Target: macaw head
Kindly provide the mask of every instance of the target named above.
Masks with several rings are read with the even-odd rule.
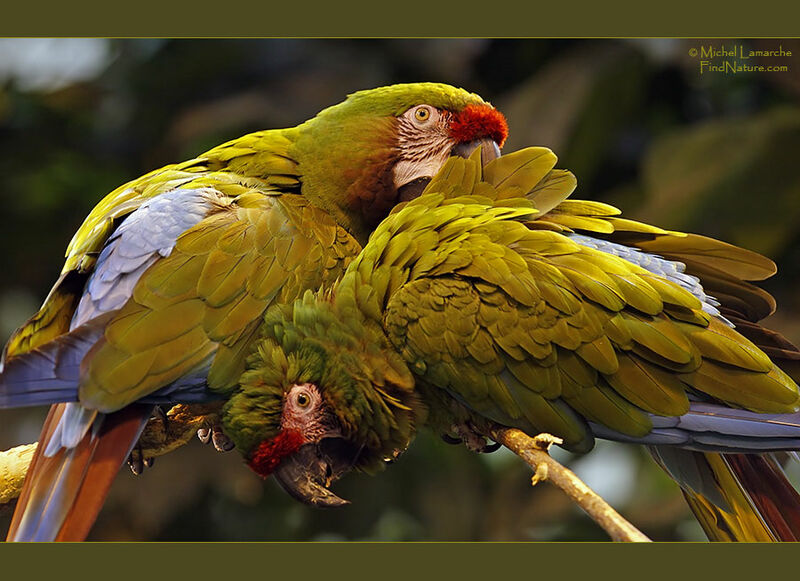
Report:
[[[363,243],[374,228],[398,202],[406,201],[418,196],[451,155],[467,157],[480,146],[484,164],[498,156],[509,131],[504,116],[478,95],[448,85],[433,83],[412,83],[395,85],[356,92],[341,103],[325,109],[312,119],[299,126],[292,155],[297,160],[303,194],[325,209],[340,217],[349,230]]]
[[[293,305],[273,307],[266,315],[262,338],[248,361],[248,367],[237,390],[226,403],[223,415],[224,427],[251,468],[263,478],[272,476],[295,498],[315,506],[336,506],[346,503],[327,488],[332,482],[351,470],[375,472],[400,455],[409,445],[422,418],[423,408],[414,390],[414,379],[404,362],[387,344],[382,332],[356,317],[342,317],[329,297],[308,293]]]

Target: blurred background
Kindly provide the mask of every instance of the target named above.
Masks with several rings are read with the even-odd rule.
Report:
[[[726,73],[700,69],[701,56],[691,55],[705,46],[800,52],[800,40],[727,41],[694,39],[578,40],[405,39],[365,40],[210,40],[0,39],[0,231],[5,250],[0,255],[0,340],[36,310],[60,272],[67,243],[93,205],[119,184],[157,167],[194,156],[216,144],[254,130],[295,125],[355,90],[399,82],[441,81],[476,91],[506,114],[511,130],[506,151],[529,145],[548,145],[579,178],[576,197],[602,200],[621,207],[628,217],[713,236],[766,254],[779,264],[779,275],[762,285],[778,299],[779,310],[766,324],[800,343],[800,298],[794,290],[800,274],[800,64],[796,56],[747,60],[747,64],[786,65],[786,71]],[[238,453],[220,454],[196,441],[163,458],[137,478],[124,468],[89,539],[94,540],[182,540],[189,541],[316,540],[454,541],[607,540],[607,535],[551,485],[529,486],[529,470],[509,451],[479,456],[422,432],[408,452],[379,476],[350,475],[333,488],[353,505],[328,511],[307,508],[290,499],[271,481],[263,482],[245,467]],[[555,455],[655,541],[706,540],[675,487],[640,448],[600,442],[592,453],[581,458],[556,449]],[[46,410],[3,411],[0,423],[0,450],[36,440]],[[11,520],[9,507],[0,507],[0,534]]]

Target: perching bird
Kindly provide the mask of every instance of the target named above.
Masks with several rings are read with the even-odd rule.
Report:
[[[377,224],[397,202],[417,196],[451,154],[468,155],[480,145],[486,161],[497,156],[508,131],[503,116],[477,95],[445,85],[421,82],[358,92],[297,127],[253,133],[220,146],[191,160],[154,171],[113,191],[94,208],[70,243],[62,274],[39,311],[7,341],[0,376],[0,407],[52,404],[9,531],[11,540],[81,540],[86,536],[116,475],[157,403],[204,401],[236,387],[266,307],[298,298],[304,290],[334,282]]]
[[[769,294],[744,281],[773,275],[774,263],[759,255],[710,238],[673,232],[619,217],[620,211],[603,203],[565,199],[576,185],[571,174],[553,169],[556,159],[548,149],[532,148],[497,158],[482,170],[477,160],[451,159],[419,198],[397,208],[379,226],[337,285],[267,311],[262,336],[234,395],[224,404],[223,425],[254,471],[265,477],[272,474],[295,496],[317,506],[342,503],[327,486],[351,468],[374,472],[405,449],[423,423],[445,436],[466,439],[479,449],[491,423],[522,429],[532,436],[544,431],[564,439],[566,448],[585,453],[597,437],[648,445],[656,458],[678,483],[709,537],[718,540],[795,540],[800,534],[799,499],[771,452],[800,449],[800,394],[796,382],[775,363],[782,363],[797,378],[798,350],[783,338],[756,325],[775,305]]]

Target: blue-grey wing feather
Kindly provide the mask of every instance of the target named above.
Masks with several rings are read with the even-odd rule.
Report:
[[[701,302],[703,311],[718,318],[730,327],[734,327],[733,323],[723,316],[717,308],[721,303],[706,293],[698,277],[684,273],[686,266],[682,262],[669,260],[657,255],[621,244],[608,241],[577,233],[569,233],[570,239],[579,244],[616,256],[643,268],[676,284],[691,293]]]
[[[169,256],[180,234],[197,224],[210,212],[221,195],[212,188],[197,189],[179,189],[164,193],[144,203],[127,217],[111,236],[102,250],[71,321],[70,332],[25,354],[9,358],[0,374],[0,407],[11,407],[69,402],[45,453],[50,457],[62,447],[73,448],[101,416],[96,410],[89,410],[77,402],[81,376],[81,363],[88,352],[101,337],[108,318],[131,298],[135,285],[146,270],[161,257]],[[201,385],[205,382],[196,379],[194,383]],[[198,393],[190,396],[199,399]]]
[[[99,255],[95,269],[88,281],[85,290],[71,323],[72,330],[101,314],[121,308],[132,295],[134,287],[145,270],[161,257],[169,256],[180,234],[199,223],[208,213],[212,206],[212,200],[219,197],[214,189],[178,189],[160,195],[144,203],[121,224],[110,238]]]
[[[800,450],[800,413],[778,414],[763,414],[707,402],[691,401],[689,413],[676,417],[650,416],[654,427],[650,433],[642,437],[631,437],[595,423],[589,424],[596,436],[613,440],[650,445],[672,445],[691,450],[729,453],[748,452],[756,453],[783,450]]]

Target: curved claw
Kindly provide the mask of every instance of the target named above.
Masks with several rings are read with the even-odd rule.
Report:
[[[151,419],[156,419],[161,422],[164,432],[168,434],[169,428],[169,419],[167,414],[164,410],[161,405],[155,405]]]
[[[297,452],[283,460],[273,474],[284,490],[297,500],[316,507],[333,507],[346,505],[350,502],[340,498],[327,488],[334,477],[335,473],[334,467],[327,459],[322,457],[319,447],[315,444],[308,444],[300,448]]]
[[[221,425],[214,425],[212,428],[211,439],[215,449],[219,452],[227,452],[233,450],[235,446],[234,442],[224,433]]]
[[[143,473],[145,466],[141,453],[136,450],[132,451],[127,460],[127,463],[131,471],[135,476],[139,476]]]
[[[503,445],[498,442],[494,442],[490,444],[488,442],[481,451],[481,453],[492,453],[498,450],[498,449]]]
[[[212,432],[211,428],[204,427],[197,430],[197,436],[200,441],[204,444],[208,444],[211,440],[212,436]]]
[[[196,433],[199,440],[204,444],[213,443],[214,448],[219,452],[227,452],[235,448],[234,442],[225,434],[221,425],[215,424],[210,427],[199,428]]]
[[[154,458],[150,457],[144,457],[143,455],[141,446],[137,444],[130,453],[127,459],[127,463],[131,471],[136,477],[143,473],[145,468],[151,467],[154,463]]]
[[[443,441],[448,444],[455,445],[459,445],[463,443],[463,439],[449,435],[451,434],[443,433],[440,436]]]

